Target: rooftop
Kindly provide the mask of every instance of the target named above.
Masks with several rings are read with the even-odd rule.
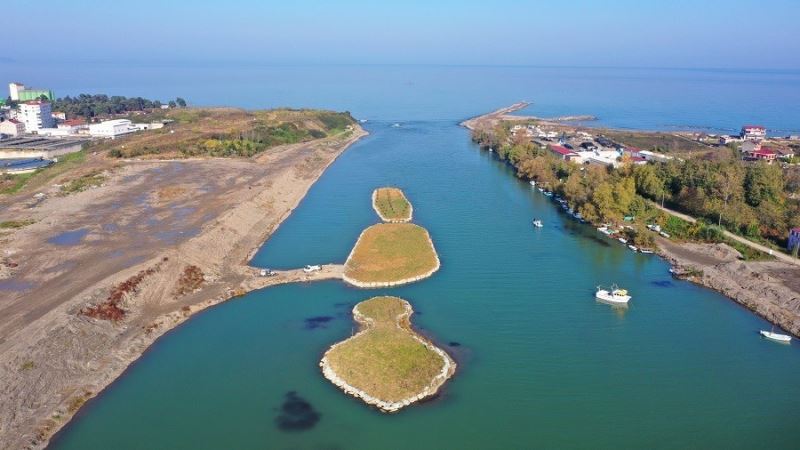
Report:
[[[551,151],[558,153],[562,155],[577,155],[577,153],[560,145],[550,145],[549,147]]]

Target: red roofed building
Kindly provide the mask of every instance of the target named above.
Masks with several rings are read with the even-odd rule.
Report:
[[[758,160],[764,160],[770,163],[778,157],[778,153],[771,149],[767,147],[761,147],[754,151],[749,154],[751,159]]]
[[[751,140],[761,140],[766,138],[766,129],[764,126],[756,125],[746,125],[742,127],[740,135],[742,139]]]
[[[579,156],[576,152],[560,145],[549,145],[548,148],[551,153],[558,158],[564,160],[569,161],[575,158],[578,158]]]
[[[25,129],[25,125],[21,122],[17,120],[13,119],[10,119],[0,122],[0,134],[16,137],[24,133]]]
[[[800,227],[797,227],[790,230],[788,239],[788,243],[787,247],[789,251],[793,251],[796,246],[800,246]]]

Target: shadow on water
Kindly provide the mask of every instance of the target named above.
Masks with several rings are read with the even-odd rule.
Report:
[[[650,284],[651,284],[658,287],[667,288],[674,287],[675,285],[672,281],[668,280],[654,280],[656,281],[651,281]]]
[[[275,422],[276,426],[281,430],[291,432],[308,430],[314,427],[321,418],[321,414],[316,411],[311,404],[301,397],[294,391],[289,391],[286,395],[283,403],[280,408],[280,414],[276,417]]]
[[[327,328],[328,324],[335,319],[333,316],[313,316],[305,319],[305,329],[310,330],[318,329],[323,328]]]

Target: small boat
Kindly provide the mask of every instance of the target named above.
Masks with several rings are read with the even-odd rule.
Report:
[[[760,330],[760,334],[764,337],[771,340],[778,342],[785,343],[790,343],[792,337],[788,335],[777,333],[774,332],[774,325],[772,331]]]
[[[529,184],[532,186],[536,186],[536,182],[534,180],[530,180],[532,181],[529,181]]]
[[[599,231],[599,232],[604,233],[607,231],[607,227],[603,226],[595,228]]]
[[[553,193],[549,191],[545,191],[544,194],[544,195],[548,197],[552,197],[553,195]]]
[[[619,236],[618,241],[624,244],[627,244],[627,240],[625,238],[621,237],[620,238]]]
[[[596,295],[595,295],[597,299],[612,303],[627,303],[631,298],[626,289],[620,289],[614,284],[610,290],[602,289],[601,285],[597,287]]]
[[[538,191],[543,193],[544,192],[544,188],[540,187],[536,188],[538,189]]]
[[[660,234],[659,235],[665,238],[670,238],[670,235],[667,233],[662,231],[658,233]]]
[[[640,250],[637,247],[631,244],[627,246],[629,247],[628,248],[634,252],[638,252]]]
[[[395,123],[391,125],[391,127],[396,128],[400,128],[401,126],[401,124],[399,123]],[[490,150],[491,152],[491,149]]]
[[[604,229],[606,230],[601,230],[601,232],[608,236],[614,234],[614,230],[613,230],[609,228]]]
[[[645,254],[652,254],[655,252],[651,249],[641,248],[639,250],[640,253]]]
[[[543,222],[539,219],[534,219],[532,223],[534,227],[541,228],[543,227]]]

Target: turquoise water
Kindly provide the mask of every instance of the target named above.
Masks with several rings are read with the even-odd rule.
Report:
[[[401,288],[363,291],[335,282],[283,286],[254,292],[204,312],[163,338],[100,397],[90,402],[51,446],[58,449],[383,448],[796,448],[799,439],[800,353],[797,345],[786,346],[765,341],[756,334],[768,324],[721,295],[669,277],[667,264],[657,257],[637,254],[564,217],[550,201],[514,177],[509,168],[476,148],[455,118],[405,121],[400,129],[391,127],[393,120],[368,122],[371,135],[354,145],[330,167],[297,209],[255,257],[254,264],[279,268],[344,260],[362,228],[377,221],[369,201],[370,190],[382,185],[402,186],[415,208],[415,221],[429,229],[441,258],[443,268],[429,280]],[[417,312],[413,323],[456,357],[460,369],[436,400],[386,416],[341,393],[321,376],[317,364],[325,348],[352,333],[351,307],[357,302],[382,293],[408,298]],[[303,431],[284,431],[274,424],[286,394],[293,390],[321,415],[315,426]],[[618,310],[593,300],[594,286],[612,281],[628,288],[634,297],[628,310]],[[529,224],[533,217],[543,218],[546,227],[535,231]]]

